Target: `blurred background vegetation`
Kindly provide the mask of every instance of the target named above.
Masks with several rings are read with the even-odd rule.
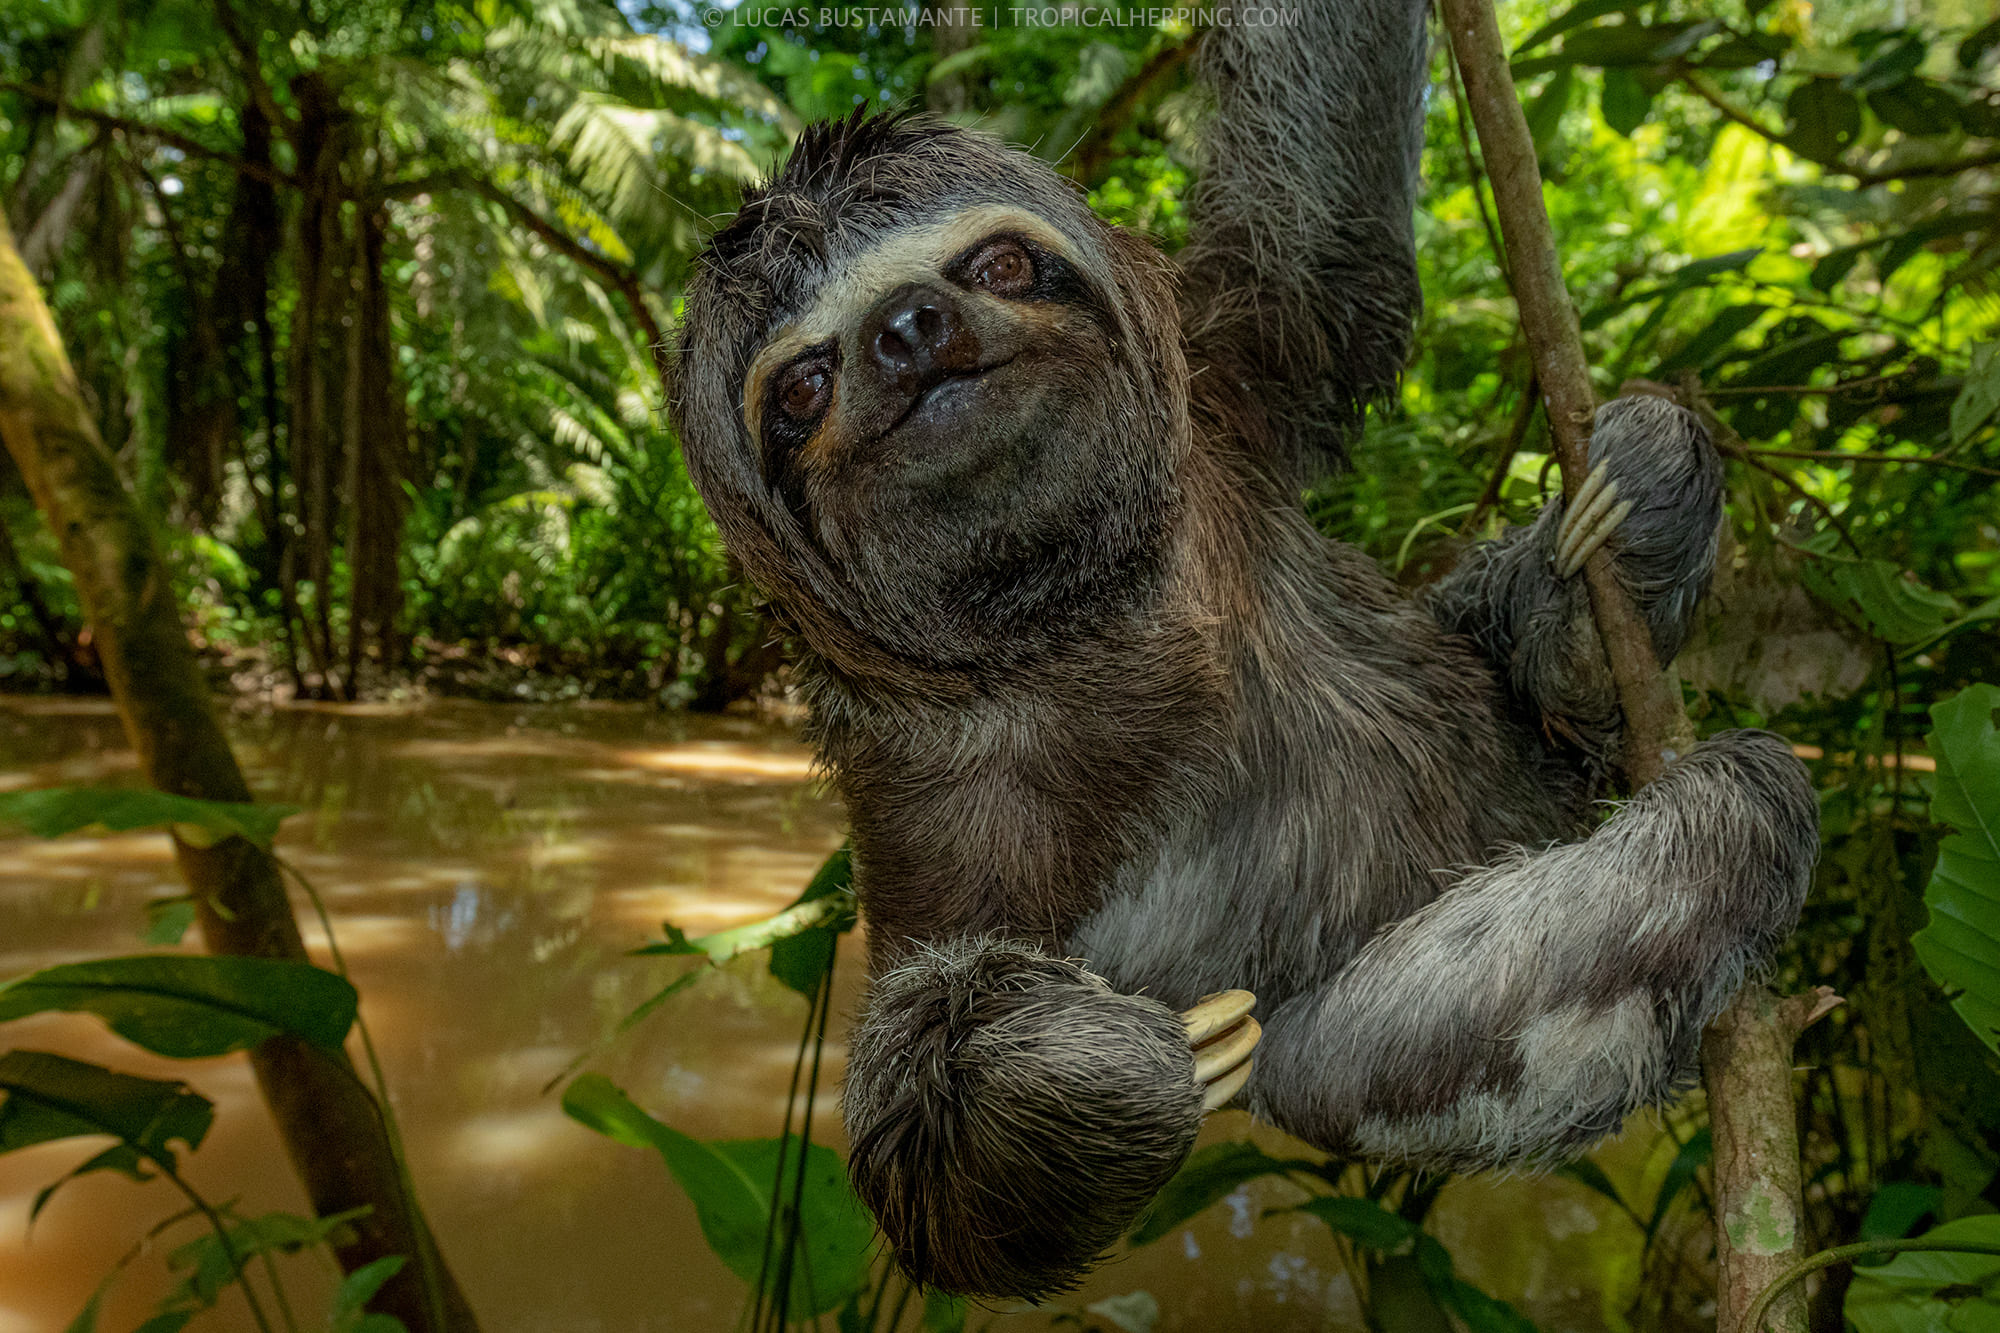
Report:
[[[1178,246],[1202,103],[1185,72],[1199,26],[1097,26],[982,9],[978,28],[870,23],[835,5],[818,24],[773,27],[676,1],[0,0],[0,203],[52,305],[105,437],[164,530],[206,661],[228,689],[330,701],[420,691],[548,700],[607,697],[713,710],[784,690],[779,651],[693,493],[659,406],[658,362],[690,256],[804,122],[855,108],[922,105],[987,128],[1059,165],[1108,217]],[[1733,540],[1704,624],[1680,665],[1701,726],[1772,725],[1811,756],[1824,796],[1826,858],[1784,981],[1833,984],[1853,1003],[1805,1036],[1801,1104],[1813,1229],[1824,1242],[1905,1233],[2000,1205],[2000,1068],[1919,964],[1913,943],[1936,850],[1929,709],[2000,668],[2000,24],[1986,0],[1521,0],[1501,6],[1599,390],[1670,393],[1705,414],[1729,463]],[[1352,469],[1306,497],[1324,531],[1365,547],[1412,586],[1442,572],[1468,541],[1532,516],[1552,481],[1530,368],[1497,250],[1490,197],[1447,57],[1437,59],[1417,229],[1427,306],[1399,402],[1373,417]],[[102,689],[68,577],[12,466],[0,458],[0,689]],[[1699,1117],[1653,1199],[1617,1201],[1645,1226],[1643,1327],[1698,1326],[1704,1305]],[[1846,1277],[1817,1288],[1816,1323],[1838,1329]]]

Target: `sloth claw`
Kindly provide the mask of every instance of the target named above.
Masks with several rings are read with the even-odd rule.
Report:
[[[1206,1114],[1223,1108],[1238,1094],[1247,1082],[1253,1067],[1248,1060],[1232,1071],[1206,1088],[1203,1100],[1203,1110]]]
[[[1228,1103],[1246,1084],[1252,1068],[1250,1056],[1260,1038],[1262,1028],[1250,1014],[1256,1000],[1250,992],[1233,989],[1203,998],[1195,1007],[1181,1014],[1195,1058],[1195,1080],[1205,1085],[1203,1111],[1216,1110]]]
[[[1554,563],[1560,578],[1570,578],[1609,539],[1632,510],[1632,503],[1618,500],[1618,483],[1608,475],[1608,464],[1600,463],[1590,471],[1558,529]]]

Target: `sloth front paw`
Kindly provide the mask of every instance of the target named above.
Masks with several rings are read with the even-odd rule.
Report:
[[[1599,462],[1590,472],[1566,512],[1558,530],[1553,561],[1559,577],[1566,579],[1574,576],[1586,562],[1616,531],[1632,511],[1632,501],[1620,499],[1618,483],[1606,462]]]
[[[1200,1034],[1158,1001],[1118,993],[1081,965],[1008,940],[973,939],[928,946],[876,979],[851,1041],[843,1108],[850,1139],[849,1174],[910,1277],[921,1285],[967,1295],[1041,1298],[1070,1288],[1114,1244],[1187,1158],[1205,1112],[1205,1086],[1232,1095],[1256,1032],[1242,1012],[1212,1011],[1219,1024]]]
[[[1613,401],[1599,411],[1590,447],[1591,470],[1573,503],[1566,504],[1550,548],[1551,566],[1560,580],[1572,579],[1594,552],[1610,543],[1614,571],[1649,623],[1657,655],[1666,662],[1678,652],[1715,565],[1722,510],[1722,463],[1700,420],[1662,397],[1632,396]]]
[[[1195,1057],[1195,1081],[1203,1086],[1203,1111],[1210,1112],[1228,1105],[1246,1084],[1252,1071],[1251,1055],[1261,1036],[1261,1026],[1249,1015],[1256,1002],[1253,994],[1243,990],[1231,990],[1205,996],[1193,1007],[1180,1015]]]

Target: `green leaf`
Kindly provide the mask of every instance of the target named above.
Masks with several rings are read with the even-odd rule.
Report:
[[[1703,1126],[1680,1147],[1663,1178],[1655,1198],[1653,1212],[1646,1225],[1646,1240],[1650,1244],[1680,1194],[1693,1183],[1701,1167],[1707,1165],[1712,1157],[1712,1139],[1710,1129]]]
[[[199,1311],[191,1309],[161,1312],[150,1318],[133,1330],[133,1333],[180,1333]]]
[[[213,1103],[182,1083],[141,1078],[46,1052],[16,1050],[0,1055],[0,1091],[8,1095],[0,1107],[0,1154],[42,1143],[75,1137],[103,1135],[118,1139],[142,1157],[171,1169],[177,1163],[172,1144],[179,1141],[191,1151],[201,1144],[213,1120]]]
[[[202,830],[216,839],[237,835],[268,849],[282,820],[298,811],[296,806],[206,801],[142,789],[84,787],[56,788],[0,793],[0,822],[20,824],[33,837],[52,838],[99,824],[110,831],[179,826]]]
[[[1564,58],[1576,63],[1599,66],[1652,64],[1684,54],[1695,42],[1715,31],[1714,23],[1675,22],[1645,25],[1634,22],[1588,28],[1571,34],[1564,39],[1561,53]]]
[[[1572,70],[1566,67],[1555,71],[1541,90],[1525,107],[1525,116],[1538,154],[1545,153],[1559,128],[1563,114],[1567,109],[1575,80]]]
[[[757,1283],[766,1259],[766,1230],[774,1224],[772,1189],[782,1161],[787,1190],[797,1178],[800,1141],[796,1138],[706,1142],[692,1138],[651,1117],[602,1075],[585,1074],[567,1086],[561,1102],[566,1113],[586,1126],[629,1146],[656,1149],[695,1206],[705,1241],[726,1266],[748,1283]],[[807,1148],[798,1222],[802,1254],[793,1271],[789,1308],[794,1318],[809,1318],[834,1309],[866,1284],[874,1233],[873,1219],[851,1190],[839,1155],[817,1143]]]
[[[99,1311],[110,1281],[119,1270],[115,1269],[94,1290],[78,1314],[65,1329],[63,1333],[96,1333]]]
[[[331,1333],[356,1333],[367,1303],[389,1279],[395,1276],[407,1263],[407,1257],[400,1255],[390,1255],[373,1261],[348,1274],[335,1295],[329,1317]]]
[[[1969,70],[1979,65],[1986,52],[2000,43],[2000,19],[1995,19],[1976,30],[1961,41],[1956,52],[1958,62],[1961,68]]]
[[[1859,100],[1836,79],[1829,77],[1815,77],[1805,81],[1792,91],[1785,103],[1786,116],[1791,127],[1785,138],[1786,145],[1801,156],[1823,164],[1835,164],[1860,134],[1863,125]]]
[[[1848,559],[1826,554],[1804,566],[1802,579],[1809,591],[1877,638],[1892,644],[1918,643],[1936,637],[1963,608],[1949,596],[1907,578],[1898,566],[1886,560]]]
[[[836,850],[818,870],[791,908],[837,896],[843,898],[847,908],[829,924],[811,928],[778,940],[771,946],[770,971],[781,983],[811,1000],[833,962],[838,937],[854,926],[851,855],[850,847],[844,846]]]
[[[1560,1167],[1556,1173],[1568,1178],[1609,1199],[1622,1210],[1627,1209],[1622,1196],[1615,1185],[1599,1166],[1588,1158],[1583,1158]]]
[[[1873,92],[1900,84],[1910,77],[1924,61],[1927,53],[1926,43],[1921,36],[1911,33],[1896,40],[1883,44],[1853,72],[1841,80],[1843,87],[1856,92]]]
[[[1733,345],[1737,336],[1751,327],[1773,307],[1759,302],[1749,302],[1725,308],[1660,365],[1656,373],[1664,377],[1685,368],[1705,369],[1715,364]]]
[[[1619,133],[1628,137],[1645,121],[1653,100],[1653,92],[1628,68],[1609,68],[1604,71],[1600,105],[1606,124]]]
[[[1943,1192],[1938,1186],[1909,1181],[1890,1181],[1876,1189],[1861,1222],[1857,1236],[1861,1241],[1903,1238],[1923,1217],[1940,1211],[1943,1201]],[[1865,1258],[1855,1261],[1860,1266],[1878,1266],[1889,1261],[1890,1256],[1884,1255],[1871,1259]]]
[[[1971,686],[1930,709],[1933,725],[1926,744],[1937,765],[1931,819],[1958,830],[1940,844],[1937,862],[1925,894],[1930,922],[1912,938],[1918,956],[1938,983],[1954,994],[1952,1005],[1987,1047],[2000,1054],[2000,734],[1996,734],[1993,713],[2000,705],[2000,686],[1982,683]]]
[[[105,1170],[114,1170],[135,1180],[144,1180],[148,1178],[142,1158],[131,1145],[122,1142],[113,1145],[66,1172],[55,1181],[39,1190],[31,1205],[29,1219],[31,1224],[62,1186],[79,1177]]]
[[[969,1315],[965,1299],[932,1289],[925,1294],[921,1328],[926,1333],[963,1333]]]
[[[1297,1169],[1312,1170],[1317,1164],[1299,1159],[1280,1159],[1266,1154],[1253,1143],[1216,1143],[1195,1151],[1140,1218],[1129,1238],[1135,1247],[1158,1240],[1225,1197],[1249,1180],[1271,1175],[1286,1175]]]
[[[1951,409],[1951,436],[1954,446],[1967,440],[2000,410],[2000,343],[1989,343],[1974,349],[1971,366],[1960,392]]]
[[[1915,78],[1867,94],[1868,107],[1888,126],[1910,136],[1931,136],[1949,133],[1959,126],[1961,108],[1957,100],[1940,86]]]
[[[1418,1226],[1372,1200],[1348,1196],[1324,1196],[1300,1205],[1297,1211],[1309,1213],[1361,1247],[1391,1253],[1414,1243],[1421,1234]]]
[[[1885,1265],[1857,1269],[1845,1298],[1843,1314],[1859,1333],[1978,1333],[2000,1327],[2000,1255],[1917,1250],[1901,1254]],[[1952,1221],[1924,1233],[1923,1239],[2000,1246],[2000,1216],[1989,1214]]]
[[[170,946],[180,943],[196,918],[195,903],[191,897],[183,895],[169,898],[149,900],[145,907],[148,924],[141,937],[144,943],[159,946]]]
[[[202,1058],[248,1049],[275,1035],[292,1034],[328,1052],[339,1052],[355,1016],[359,996],[345,978],[299,961],[232,956],[142,955],[52,967],[0,987],[0,1021],[50,1011],[94,1013],[106,1019],[114,1032],[153,1052],[175,1058]]]
[[[1656,320],[1664,314],[1667,301],[1684,293],[1707,285],[1713,278],[1742,270],[1764,253],[1760,246],[1689,262],[1662,276],[1657,285],[1645,288],[1594,308],[1582,321],[1583,328],[1587,330],[1600,326],[1622,311],[1652,301],[1664,302],[1652,318]]]
[[[184,1276],[163,1301],[162,1309],[212,1306],[250,1260],[267,1253],[292,1254],[328,1243],[354,1219],[369,1212],[367,1206],[317,1218],[276,1211],[230,1222],[220,1236],[208,1230],[174,1249],[168,1257],[169,1268]],[[353,1276],[388,1263],[402,1264],[400,1255],[376,1261]],[[394,1273],[392,1267],[382,1280]]]
[[[1490,1295],[1463,1279],[1454,1279],[1446,1293],[1438,1293],[1440,1304],[1460,1318],[1472,1333],[1536,1333],[1537,1325],[1509,1303]]]
[[[1792,39],[1787,35],[1756,32],[1733,33],[1716,46],[1703,53],[1700,64],[1704,70],[1731,70],[1751,68],[1782,56],[1792,45]]]
[[[1643,0],[1581,0],[1563,13],[1544,24],[1522,41],[1513,54],[1516,58],[1566,32],[1602,17],[1615,14],[1628,14],[1642,7]]]
[[[1874,242],[1839,247],[1829,252],[1816,261],[1809,275],[1810,286],[1822,292],[1828,292],[1846,278]]]

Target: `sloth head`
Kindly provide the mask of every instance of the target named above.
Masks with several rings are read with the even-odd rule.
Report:
[[[691,278],[669,398],[690,471],[732,551],[814,652],[840,670],[865,674],[902,665],[960,667],[1019,660],[1072,635],[1154,583],[1175,509],[1175,470],[1187,447],[1186,375],[1169,268],[1151,247],[1093,217],[1074,188],[1033,158],[935,120],[860,115],[809,130],[771,181],[747,194],[738,216],[715,236]]]

